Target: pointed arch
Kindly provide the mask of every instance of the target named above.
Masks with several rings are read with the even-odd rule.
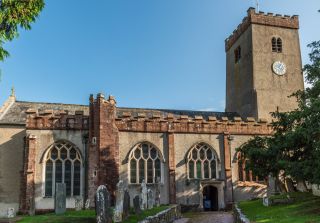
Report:
[[[56,183],[66,183],[66,195],[70,197],[75,196],[81,196],[82,192],[83,160],[82,155],[80,150],[72,143],[66,140],[58,140],[49,147],[43,154],[41,161],[43,163],[44,175],[44,197],[50,197],[54,196],[55,186]]]
[[[143,179],[144,181],[149,184],[157,183],[158,178],[162,179],[164,158],[160,150],[153,144],[147,141],[144,141],[137,144],[132,148],[128,154],[128,169],[129,181],[131,184],[135,184],[142,183]]]
[[[71,145],[72,147],[76,148],[80,155],[82,160],[83,160],[83,156],[82,152],[78,147],[78,146],[71,142],[71,141],[63,139],[59,139],[57,140],[45,149],[40,158],[39,163],[43,163],[44,162],[46,157],[52,148],[56,145],[60,143]]]
[[[217,179],[218,177],[218,161],[219,163],[218,155],[214,149],[214,148],[209,145],[209,144],[202,142],[198,142],[189,149],[186,155],[187,170],[187,174],[189,179]]]

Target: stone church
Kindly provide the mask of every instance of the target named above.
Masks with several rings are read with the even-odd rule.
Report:
[[[94,206],[94,194],[99,185],[106,184],[114,199],[116,183],[121,179],[128,188],[132,197],[140,193],[140,185],[143,179],[149,188],[153,188],[159,179],[161,190],[161,204],[175,203],[207,210],[219,210],[228,208],[232,203],[241,200],[262,196],[266,193],[265,179],[261,179],[245,169],[245,164],[241,160],[235,149],[255,135],[272,135],[270,112],[277,110],[282,111],[293,110],[297,105],[295,99],[286,97],[304,87],[299,39],[299,16],[275,15],[271,13],[256,12],[254,8],[249,8],[246,16],[240,24],[225,41],[226,61],[226,112],[212,112],[118,107],[114,97],[100,94],[90,96],[89,105],[46,103],[19,101],[13,93],[0,108],[0,216],[5,216],[9,207],[27,214],[31,210],[42,212],[52,210],[54,206],[55,183],[62,182],[66,184],[67,208],[75,208],[75,199],[90,200],[90,206]]]

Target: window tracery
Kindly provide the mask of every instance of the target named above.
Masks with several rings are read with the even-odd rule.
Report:
[[[163,160],[160,151],[154,146],[150,143],[145,142],[139,144],[130,152],[129,157],[129,169],[130,183],[135,184],[142,183],[142,180],[145,180],[145,182],[150,184],[155,183],[159,176],[161,180],[161,172]]]
[[[66,196],[81,196],[81,183],[82,161],[81,156],[79,151],[74,146],[67,142],[59,142],[54,144],[50,150],[46,155],[45,160],[45,196],[50,197],[54,196],[55,184],[58,183],[66,183]]]
[[[192,148],[188,154],[187,159],[188,178],[191,179],[216,179],[217,177],[217,157],[215,152],[211,147],[204,143],[199,143]]]

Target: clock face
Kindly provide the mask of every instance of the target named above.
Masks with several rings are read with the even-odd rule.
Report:
[[[277,74],[278,75],[284,75],[286,72],[286,66],[283,62],[279,61],[275,61],[277,62],[274,62],[272,66],[273,72]]]

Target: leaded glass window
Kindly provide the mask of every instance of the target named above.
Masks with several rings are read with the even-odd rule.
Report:
[[[211,147],[206,144],[202,143],[199,143],[190,150],[187,157],[187,163],[188,175],[189,179],[216,179],[217,177],[217,158],[214,151]]]
[[[82,161],[80,153],[74,146],[69,143],[65,142],[58,142],[60,143],[55,143],[51,149],[47,154],[45,158],[45,196],[50,197],[54,196],[55,186],[56,183],[66,183],[66,195],[70,197],[71,196],[80,196],[81,184]]]
[[[149,143],[140,143],[130,152],[129,157],[129,169],[130,183],[142,183],[142,180],[149,184],[156,183],[156,180],[159,176],[161,179],[161,171],[163,160],[160,151],[151,144]]]

